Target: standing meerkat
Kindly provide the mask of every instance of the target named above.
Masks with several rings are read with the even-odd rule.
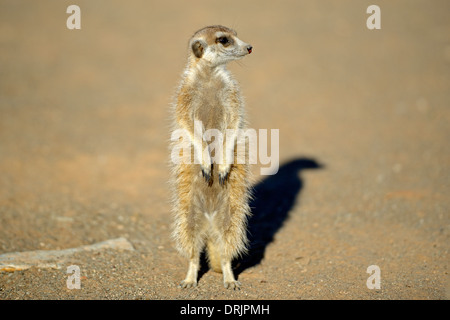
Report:
[[[180,163],[172,163],[174,229],[173,234],[179,252],[189,260],[189,266],[186,278],[179,284],[183,288],[196,287],[201,253],[206,246],[208,263],[214,271],[223,273],[224,287],[234,289],[239,288],[240,283],[235,280],[231,265],[232,260],[246,251],[247,239],[246,231],[247,219],[250,214],[249,200],[250,196],[250,172],[247,161],[236,161],[237,157],[238,132],[246,128],[243,100],[241,96],[239,86],[225,66],[228,62],[241,59],[252,52],[252,46],[240,40],[234,30],[218,25],[201,28],[190,38],[189,47],[188,62],[173,105],[173,132],[180,130],[186,132],[186,139],[174,140],[172,134],[172,149],[183,143],[188,143],[191,149],[182,156],[199,160]],[[221,161],[217,161],[218,151],[212,152],[211,145],[207,145],[205,136],[196,134],[197,128],[201,131],[215,130],[223,134],[230,132],[224,139],[215,142],[220,143]]]

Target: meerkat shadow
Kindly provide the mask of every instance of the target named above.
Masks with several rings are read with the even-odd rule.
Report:
[[[301,174],[302,170],[323,168],[324,167],[313,159],[304,158],[300,158],[289,161],[281,166],[276,174],[267,177],[253,187],[253,199],[250,204],[252,211],[252,215],[248,222],[248,229],[249,249],[247,254],[239,258],[234,261],[234,270],[236,277],[245,270],[261,263],[264,257],[266,247],[273,241],[274,237],[277,232],[288,218],[291,211],[297,202],[299,195],[304,186]]]

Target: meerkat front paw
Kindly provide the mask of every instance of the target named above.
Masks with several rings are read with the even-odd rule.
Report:
[[[229,174],[228,172],[224,173],[219,173],[219,184],[223,186],[224,186],[226,181],[227,181]]]
[[[202,175],[208,184],[211,184],[212,180],[212,165],[201,165]]]
[[[231,166],[232,165],[219,165],[218,172],[219,180],[219,184],[223,186],[224,186],[229,177]]]

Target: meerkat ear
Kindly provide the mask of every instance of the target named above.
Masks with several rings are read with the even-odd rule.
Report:
[[[206,44],[202,41],[200,40],[196,40],[192,43],[191,47],[194,54],[197,58],[201,58],[203,55],[204,49],[206,48]]]

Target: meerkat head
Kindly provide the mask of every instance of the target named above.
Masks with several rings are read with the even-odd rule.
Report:
[[[240,59],[252,52],[252,46],[249,44],[244,42],[237,37],[237,33],[232,29],[222,26],[217,25],[215,26],[208,26],[197,31],[192,37],[189,42],[190,56],[194,59],[208,62],[214,66],[225,64],[231,61]]]

